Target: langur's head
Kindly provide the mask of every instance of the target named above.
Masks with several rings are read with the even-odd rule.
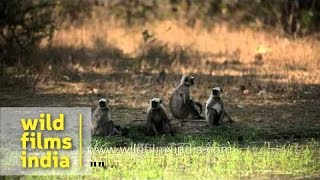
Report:
[[[99,108],[104,109],[108,107],[109,101],[109,100],[105,98],[102,98],[98,100],[98,104]]]
[[[150,100],[150,105],[152,109],[156,109],[160,107],[162,103],[162,100],[159,98],[154,98]]]
[[[189,87],[193,85],[194,85],[194,77],[189,75],[184,75],[181,80],[181,84],[182,84]]]
[[[212,90],[212,96],[216,97],[220,97],[221,93],[223,93],[223,91],[221,87],[214,87]]]

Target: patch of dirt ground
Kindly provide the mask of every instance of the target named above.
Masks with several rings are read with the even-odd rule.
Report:
[[[269,133],[271,138],[279,136],[283,138],[320,138],[320,85],[306,84],[296,84],[292,83],[288,85],[284,83],[274,82],[265,82],[261,80],[254,75],[246,76],[218,76],[201,74],[195,76],[196,85],[193,87],[191,92],[194,99],[204,104],[210,93],[210,89],[214,86],[219,86],[224,89],[223,100],[224,98],[226,108],[235,123],[223,123],[222,126],[228,129],[240,129],[247,128],[256,129],[257,131]],[[15,84],[11,87],[2,86],[0,90],[1,94],[0,101],[0,106],[5,107],[11,106],[15,107],[22,106],[64,106],[68,107],[77,106],[88,106],[94,109],[96,106],[96,101],[101,97],[107,96],[110,100],[112,118],[116,123],[126,127],[135,126],[143,126],[148,105],[148,100],[154,97],[158,97],[162,98],[169,114],[169,98],[171,93],[180,80],[181,74],[168,74],[166,82],[163,88],[158,87],[155,80],[158,74],[138,74],[131,72],[124,72],[122,73],[98,74],[90,73],[82,74],[78,80],[63,79],[56,81],[51,81],[43,82],[33,91],[18,84]],[[211,131],[204,121],[198,121],[189,119],[183,122],[181,128],[176,120],[172,120],[173,128],[176,132],[193,134]]]

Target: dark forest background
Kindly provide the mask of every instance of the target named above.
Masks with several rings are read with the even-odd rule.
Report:
[[[143,25],[147,23],[169,19],[175,19],[181,21],[191,28],[200,22],[202,27],[209,29],[213,27],[218,23],[222,21],[226,21],[235,26],[248,26],[268,30],[276,30],[284,36],[297,38],[318,33],[320,25],[320,1],[314,0],[215,0],[202,1],[182,0],[167,0],[163,1],[153,0],[148,1],[140,0],[128,0],[88,1],[80,0],[72,1],[62,0],[58,1],[42,0],[24,0],[0,1],[0,32],[1,66],[22,64],[25,66],[29,66],[33,63],[29,60],[39,43],[44,38],[52,38],[55,30],[59,30],[64,22],[76,25],[81,25],[83,19],[92,16],[92,11],[100,12],[99,19],[107,21],[113,20],[124,26],[130,27]]]

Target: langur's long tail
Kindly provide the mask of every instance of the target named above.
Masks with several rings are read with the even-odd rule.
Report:
[[[202,105],[201,103],[197,102],[194,101],[194,105],[195,103],[196,107],[197,105],[200,110],[199,114],[201,114],[203,110]]]

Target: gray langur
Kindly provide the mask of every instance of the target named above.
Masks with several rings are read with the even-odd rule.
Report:
[[[120,128],[117,129],[114,123],[111,119],[110,113],[109,102],[110,101],[105,98],[103,98],[98,101],[98,107],[94,110],[91,121],[91,129],[92,135],[105,136],[111,136],[121,134],[120,129]]]
[[[155,135],[157,136],[161,134],[166,134],[170,133],[172,136],[174,135],[171,129],[170,121],[166,113],[161,99],[158,98],[154,98],[150,100],[150,104],[147,111],[146,130],[146,135]]]
[[[222,88],[218,87],[214,87],[216,88],[213,88],[210,96],[206,103],[205,112],[206,121],[207,121],[210,127],[212,127],[220,124],[218,123],[222,121],[223,121],[224,117],[226,117],[228,118],[230,122],[234,122],[226,112],[224,108],[224,104],[222,99],[221,97],[221,93],[223,92]]]
[[[190,87],[194,85],[194,77],[193,77],[189,75],[184,75],[181,80],[180,84],[176,88],[171,96],[170,101],[170,109],[173,116],[174,117],[178,119],[186,119],[191,113],[192,119],[203,119],[205,118],[201,116],[202,111],[202,107],[201,103],[196,102],[191,99],[190,94]],[[198,112],[197,108],[198,106],[199,110]]]

